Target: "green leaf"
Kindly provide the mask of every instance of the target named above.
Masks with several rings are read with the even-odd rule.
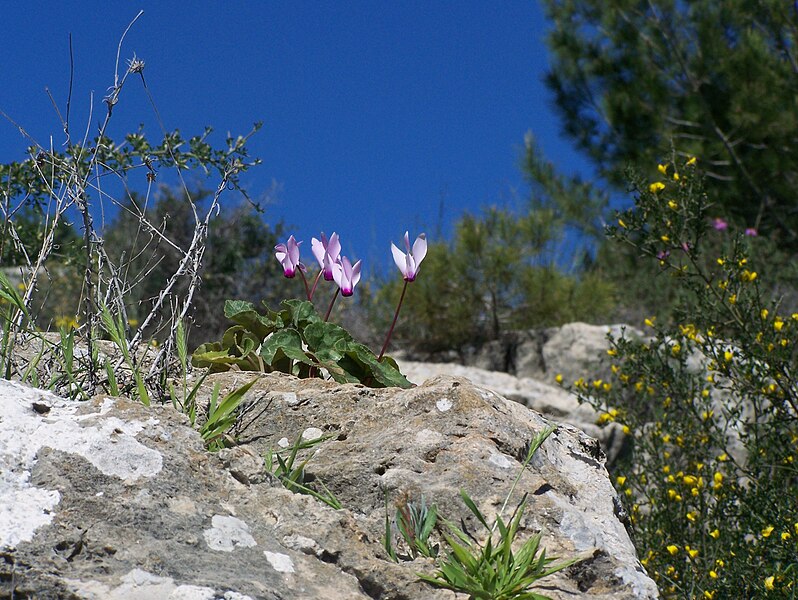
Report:
[[[312,303],[306,300],[303,301],[295,299],[286,299],[281,304],[290,312],[290,321],[297,329],[302,330],[306,328],[310,323],[323,322]]]
[[[461,489],[460,494],[463,501],[472,513],[486,529],[490,531],[491,527],[487,523],[484,517],[475,504],[468,495],[465,490]]]
[[[226,317],[235,323],[242,326],[261,340],[265,339],[268,335],[277,329],[283,327],[282,320],[273,312],[269,311],[270,314],[265,316],[256,311],[254,305],[250,302],[239,300],[226,300],[224,308],[224,313]]]
[[[263,360],[267,365],[271,365],[274,361],[279,351],[292,360],[311,365],[316,363],[304,352],[302,340],[298,332],[292,329],[281,329],[266,339],[261,348],[260,355]]]

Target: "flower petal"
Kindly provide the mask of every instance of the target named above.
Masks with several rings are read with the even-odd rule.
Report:
[[[394,261],[398,269],[399,269],[403,276],[406,276],[407,272],[407,260],[406,262],[407,255],[400,250],[397,246],[392,243],[391,245],[391,249]]]

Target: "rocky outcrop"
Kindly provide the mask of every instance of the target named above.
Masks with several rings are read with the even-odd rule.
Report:
[[[562,374],[565,381],[571,382],[581,377],[606,378],[609,367],[606,360],[606,350],[610,347],[606,336],[610,333],[615,337],[619,337],[624,329],[628,335],[641,336],[639,331],[624,325],[592,325],[576,322],[555,328],[523,331],[511,331],[503,333],[500,339],[487,344],[466,357],[465,364],[490,371],[506,372],[517,376],[552,383],[557,374]]]
[[[429,363],[406,361],[402,360],[399,368],[412,383],[420,384],[432,377],[446,375],[466,378],[478,386],[492,390],[506,398],[517,402],[558,422],[572,425],[598,440],[610,464],[614,462],[625,449],[625,435],[619,423],[609,423],[601,426],[597,424],[599,413],[587,404],[580,404],[574,396],[556,385],[550,385],[528,377],[517,377],[510,374],[450,363]]]
[[[366,388],[272,374],[260,376],[247,395],[247,411],[240,430],[242,445],[213,455],[206,452],[197,433],[170,407],[147,408],[124,399],[99,397],[79,404],[18,384],[0,381],[0,598],[173,599],[446,599],[465,598],[420,582],[415,573],[433,571],[430,559],[390,561],[383,547],[386,496],[392,506],[400,497],[437,505],[442,515],[481,534],[458,494],[464,488],[490,519],[498,512],[519,470],[529,442],[548,420],[491,390],[457,377],[441,376],[410,390]],[[541,582],[540,591],[553,598],[638,599],[658,597],[655,587],[638,562],[596,441],[574,428],[563,424],[543,445],[525,471],[508,506],[514,508],[524,492],[529,494],[520,538],[542,531],[547,554],[567,558],[581,555],[585,560]],[[308,496],[289,492],[264,469],[263,455],[302,436],[325,439],[305,455],[307,479],[323,482],[344,507],[336,510]],[[228,373],[208,378],[225,392],[250,380],[254,374]]]

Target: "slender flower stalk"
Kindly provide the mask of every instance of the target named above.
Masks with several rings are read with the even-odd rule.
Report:
[[[329,318],[333,308],[333,306],[339,294],[340,290],[340,288],[336,288],[336,290],[332,298],[325,315],[324,318],[324,322],[327,322]]]
[[[405,280],[400,298],[391,324],[377,360],[381,361],[388,346],[399,315],[400,311],[409,281]]]
[[[319,271],[314,279],[312,288],[308,291],[306,286],[307,297],[309,301],[312,301],[313,296],[317,287],[319,281],[322,275],[322,271]]]

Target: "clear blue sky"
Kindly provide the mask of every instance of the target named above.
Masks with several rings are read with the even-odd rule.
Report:
[[[75,66],[71,129],[83,131],[88,121],[90,92],[95,92],[94,130],[102,114],[101,100],[112,83],[118,39],[140,8],[145,12],[129,32],[122,49],[123,60],[135,54],[146,62],[145,75],[167,129],[179,128],[188,137],[211,125],[219,145],[227,132],[246,133],[256,120],[265,123],[249,147],[264,163],[245,176],[244,184],[255,198],[262,196],[277,182],[276,202],[267,207],[267,221],[286,220],[309,256],[310,236],[338,231],[346,254],[380,266],[390,263],[389,245],[407,230],[447,231],[460,214],[490,204],[521,201],[526,193],[518,164],[525,131],[532,130],[549,159],[568,172],[592,172],[560,134],[550,95],[542,80],[548,61],[543,40],[547,24],[541,8],[535,1],[313,2],[45,2],[4,4],[4,33],[0,40],[0,107],[44,145],[64,141],[57,116],[43,88],[49,87],[63,112],[69,76],[68,34],[72,32]],[[119,136],[143,123],[154,141],[160,134],[141,86],[134,81],[115,110],[112,134]],[[0,121],[0,161],[22,160],[28,142],[4,119]],[[442,201],[444,221],[438,221]]]

